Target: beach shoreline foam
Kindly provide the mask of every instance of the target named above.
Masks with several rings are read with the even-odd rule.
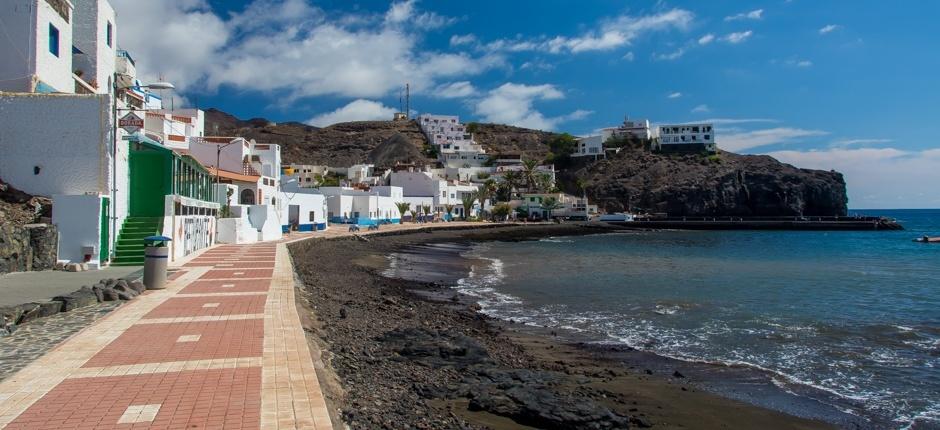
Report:
[[[871,425],[860,418],[841,413],[833,406],[804,401],[749,369],[684,362],[634,350],[624,345],[585,341],[571,334],[496,320],[481,314],[473,296],[458,295],[453,287],[473,269],[473,258],[466,258],[457,244],[493,240],[525,240],[594,233],[599,230],[575,225],[543,225],[464,230],[440,230],[371,237],[368,243],[350,239],[305,241],[291,246],[298,277],[305,283],[306,309],[317,321],[309,328],[324,353],[325,371],[333,373],[335,386],[326,390],[330,403],[354,429],[393,423],[396,428],[408,425],[447,428],[468,426],[496,428],[571,427],[599,424],[599,428],[615,428],[625,422],[635,427],[654,425],[658,428],[823,428]],[[768,401],[760,407],[743,402],[758,394]],[[414,270],[433,259],[435,270]]]

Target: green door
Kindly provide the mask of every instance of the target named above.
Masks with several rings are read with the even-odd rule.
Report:
[[[172,192],[169,187],[172,170],[172,156],[168,151],[151,148],[147,146],[132,142],[129,157],[129,215],[143,217],[162,217],[164,213],[164,197]]]
[[[99,261],[102,263],[109,260],[110,254],[110,201],[108,197],[103,197],[101,203],[101,221],[100,230],[101,232],[99,250]]]

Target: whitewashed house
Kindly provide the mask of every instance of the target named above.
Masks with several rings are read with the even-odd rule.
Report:
[[[704,152],[713,153],[717,152],[717,140],[715,135],[715,131],[711,123],[691,123],[687,124],[664,124],[657,127],[657,134],[653,141],[652,150],[660,152]]]
[[[575,152],[570,156],[575,157],[591,157],[596,158],[601,157],[605,157],[605,153],[603,144],[606,140],[605,135],[594,135],[585,137],[577,139]]]
[[[293,231],[307,232],[324,230],[328,228],[328,209],[325,196],[316,188],[302,187],[297,179],[282,174],[279,204],[281,211],[282,232],[286,233]]]
[[[605,140],[613,136],[630,136],[639,139],[646,140],[650,140],[653,136],[652,130],[648,119],[637,119],[631,120],[626,116],[623,123],[617,127],[612,127],[603,129],[601,134],[605,136]]]
[[[212,223],[206,214],[214,210],[206,199],[206,187],[196,187],[204,177],[197,166],[191,173],[192,186],[179,189],[171,179],[175,169],[193,162],[184,155],[153,148],[141,132],[116,129],[115,117],[137,109],[159,106],[159,100],[150,100],[145,90],[130,87],[136,82],[136,69],[128,54],[117,51],[117,25],[112,7],[106,0],[11,0],[0,2],[0,21],[4,35],[0,40],[0,141],[0,178],[30,194],[53,197],[53,221],[59,228],[58,258],[66,262],[87,262],[91,268],[109,264],[140,264],[143,256],[142,234],[153,235],[172,227],[178,215],[166,201],[169,195],[204,202],[180,207],[181,211],[200,218],[202,224]],[[177,247],[184,249],[199,246],[208,235],[196,236],[193,244],[178,243]],[[164,225],[169,210],[171,226]],[[199,210],[182,209],[197,205]]]
[[[400,223],[402,215],[395,204],[404,201],[402,188],[395,186],[377,186],[366,189],[360,189],[349,187],[319,187],[320,192],[326,197],[327,211],[327,219],[332,223],[341,224],[374,225],[382,223]]]
[[[206,166],[219,185],[214,185],[216,199],[223,207],[223,218],[219,219],[218,241],[225,243],[249,243],[280,239],[282,234],[281,210],[278,199],[281,164],[279,145],[261,144],[239,137],[212,137],[193,138],[189,150],[193,157]]]
[[[478,204],[471,208],[463,208],[462,199],[466,195],[478,192],[479,186],[473,184],[441,179],[433,174],[429,169],[424,170],[413,170],[393,171],[390,175],[390,184],[402,188],[404,201],[410,203],[412,209],[422,206],[430,206],[435,214],[447,218],[447,206],[453,206],[451,216],[461,216],[465,213],[472,217],[479,209]]]

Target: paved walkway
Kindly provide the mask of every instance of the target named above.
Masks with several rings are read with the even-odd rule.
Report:
[[[294,273],[285,242],[215,246],[195,257],[176,272],[165,290],[149,291],[78,333],[0,384],[0,429],[207,429],[332,429],[328,411],[318,382],[307,341],[296,308],[294,296]],[[339,225],[328,231],[289,238],[334,237],[351,234]],[[420,228],[429,226],[410,224],[383,227],[382,231]],[[433,227],[456,226],[464,223],[446,223]]]
[[[94,270],[82,272],[49,271],[27,272],[19,272],[0,275],[0,306],[9,305],[15,305],[32,302],[48,300],[55,296],[69,294],[84,285],[90,286],[105,278],[123,278],[129,276],[142,276],[142,267],[129,266],[127,267],[111,267],[100,270]]]

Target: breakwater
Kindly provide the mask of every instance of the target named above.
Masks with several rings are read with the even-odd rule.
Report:
[[[815,216],[811,217],[674,217],[640,218],[630,222],[608,222],[621,228],[638,229],[673,229],[696,230],[787,230],[832,231],[904,230],[903,226],[893,218],[863,216],[858,217],[838,216]]]

